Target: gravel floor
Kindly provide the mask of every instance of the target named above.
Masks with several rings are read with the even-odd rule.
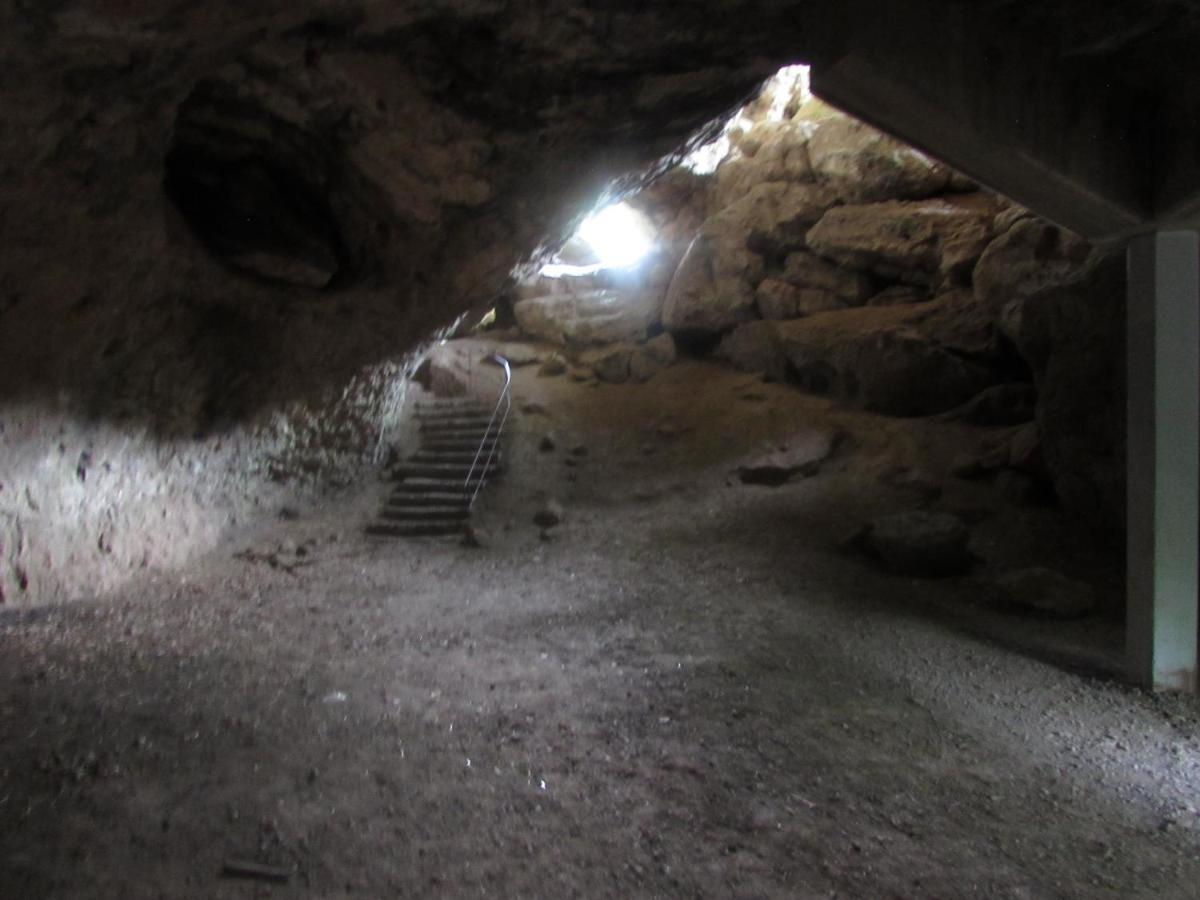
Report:
[[[184,573],[146,578],[118,595],[60,607],[0,611],[0,897],[933,897],[1194,898],[1200,878],[1200,715],[1193,699],[1142,694],[1109,679],[1120,637],[1112,615],[1066,626],[994,612],[978,599],[978,577],[934,581],[894,578],[840,548],[840,538],[866,514],[915,502],[911,489],[880,487],[879,474],[914,461],[932,468],[971,438],[927,423],[889,424],[690,362],[641,387],[594,387],[520,373],[509,473],[480,510],[486,546],[375,540],[361,535],[382,485],[237,538]],[[986,570],[1045,557],[1111,593],[1120,575],[1050,510],[1009,510],[981,520],[974,537]],[[730,461],[799,424],[844,428],[849,440],[819,475],[772,489],[730,484]],[[564,500],[566,521],[544,536],[528,520],[548,494]],[[281,867],[286,884],[222,875],[231,859]],[[982,487],[947,486],[938,505],[987,504]],[[558,452],[537,452],[545,431],[555,431]]]

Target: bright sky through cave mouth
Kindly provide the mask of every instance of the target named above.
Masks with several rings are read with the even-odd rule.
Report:
[[[603,268],[624,268],[634,265],[646,256],[653,247],[653,233],[644,217],[624,203],[616,203],[602,209],[588,217],[580,226],[579,234],[595,253]]]

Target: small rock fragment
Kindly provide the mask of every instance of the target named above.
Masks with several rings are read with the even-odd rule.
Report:
[[[735,471],[742,483],[778,486],[797,476],[809,477],[817,473],[821,465],[833,452],[838,436],[830,432],[812,431],[795,435],[782,447],[743,463]]]
[[[561,523],[564,513],[562,505],[556,499],[548,499],[535,514],[533,520],[535,524],[544,529],[553,527]]]
[[[461,543],[463,546],[471,548],[482,548],[488,545],[488,535],[486,531],[473,523],[468,523],[465,527]]]
[[[1082,617],[1094,611],[1097,605],[1094,594],[1089,586],[1046,567],[1031,567],[1010,572],[996,579],[995,584],[1007,601],[1011,604],[1051,616],[1064,619]]]
[[[564,375],[568,370],[568,364],[565,358],[560,354],[556,352],[552,352],[545,359],[539,369],[538,374],[541,377],[552,377]]]
[[[932,577],[962,574],[974,564],[975,558],[968,548],[969,530],[959,518],[951,514],[927,511],[911,511],[881,517],[871,522],[860,532],[855,542],[896,573]]]

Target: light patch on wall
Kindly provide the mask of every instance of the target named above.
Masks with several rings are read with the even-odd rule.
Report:
[[[766,117],[766,121],[783,121],[788,105],[801,106],[812,97],[810,82],[810,67],[806,65],[784,66],[763,85],[762,96],[770,97],[770,105]],[[681,166],[699,175],[711,175],[729,155],[733,146],[730,136],[733,131],[748,131],[753,125],[752,119],[740,113],[730,119],[723,131],[716,139],[697,148],[681,160]]]

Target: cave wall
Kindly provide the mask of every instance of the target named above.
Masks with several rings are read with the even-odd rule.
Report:
[[[735,116],[728,131],[708,149],[725,155],[711,172],[682,164],[627,201],[647,214],[659,229],[655,249],[639,266],[571,278],[536,277],[521,282],[514,310],[518,324],[532,336],[561,343],[572,360],[605,380],[633,378],[637,360],[663,341],[870,411],[893,416],[938,416],[985,426],[1019,429],[1010,444],[961,469],[971,477],[993,477],[1028,498],[1055,497],[1066,510],[1110,535],[1124,528],[1124,254],[1092,245],[926,156],[812,97],[801,80],[785,70]]]
[[[131,0],[22,0],[0,9],[3,123],[0,138],[0,406],[0,588],[5,603],[61,598],[113,587],[137,567],[176,564],[214,543],[232,524],[349,480],[371,463],[414,347],[474,304],[487,303],[541,243],[554,244],[604,191],[620,191],[749,93],[787,57],[810,50],[812,25],[793,4],[683,4],[662,9],[622,3],[584,7],[569,3],[223,2],[160,4]]]

